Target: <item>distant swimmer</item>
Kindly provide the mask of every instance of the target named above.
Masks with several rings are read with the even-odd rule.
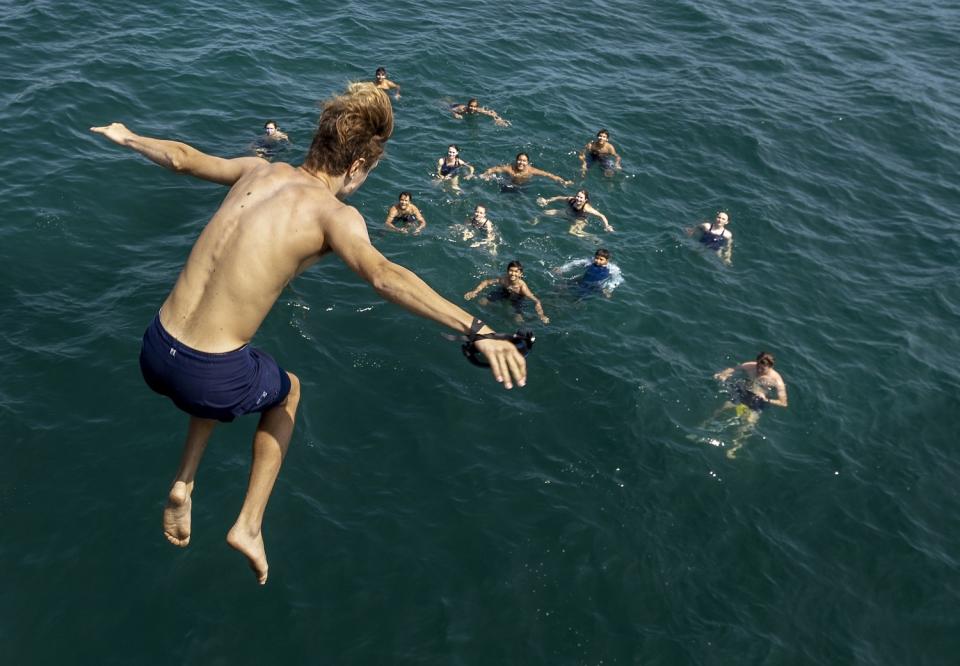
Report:
[[[724,369],[713,376],[717,381],[726,382],[735,376],[738,380],[733,384],[731,399],[722,406],[721,410],[734,409],[738,417],[742,419],[747,427],[741,429],[734,441],[733,447],[727,452],[727,457],[734,458],[738,449],[742,447],[742,441],[759,419],[760,413],[770,405],[786,408],[788,404],[786,386],[781,376],[774,368],[775,360],[772,354],[764,351],[758,354],[755,361],[745,362],[737,366]]]
[[[473,177],[474,173],[474,167],[460,158],[460,150],[457,145],[451,144],[448,148],[446,156],[438,159],[436,170],[436,174],[439,179],[450,181],[452,188],[457,191],[460,191],[459,182],[459,177],[463,174],[465,179],[469,179]]]
[[[539,318],[544,324],[548,324],[550,320],[543,310],[541,302],[533,293],[523,279],[524,274],[521,262],[515,260],[508,264],[507,271],[504,276],[486,279],[482,281],[472,290],[463,295],[466,300],[474,299],[483,290],[492,286],[496,288],[480,299],[480,305],[486,305],[491,302],[505,300],[509,301],[514,307],[517,321],[522,321],[522,309],[524,298],[532,302]]]
[[[585,189],[581,189],[573,197],[559,196],[549,198],[537,197],[537,204],[542,207],[562,200],[567,204],[561,209],[549,209],[543,212],[548,216],[566,215],[574,221],[569,230],[570,234],[583,237],[587,235],[584,230],[587,222],[587,215],[591,215],[600,219],[606,232],[615,231],[604,215],[589,203],[589,192]]]
[[[376,69],[375,74],[374,85],[379,89],[387,91],[393,90],[395,99],[400,99],[400,85],[388,78],[387,71],[382,66]]]
[[[496,111],[479,105],[477,98],[471,98],[466,105],[461,103],[455,104],[450,107],[452,113],[455,118],[461,119],[466,115],[474,115],[479,114],[491,117],[497,126],[509,126],[510,122],[502,118]]]
[[[259,157],[263,157],[268,159],[274,156],[278,148],[282,148],[287,147],[283,144],[289,144],[289,137],[285,132],[281,131],[276,122],[272,120],[267,120],[264,125],[264,134],[258,138],[254,145],[254,152]]]
[[[487,216],[487,208],[483,205],[477,205],[472,215],[465,221],[463,229],[462,240],[466,241],[474,238],[478,238],[477,242],[472,243],[471,247],[489,246],[492,254],[496,254],[496,234],[494,226],[492,222]]]
[[[578,155],[581,165],[581,176],[585,176],[589,167],[595,163],[599,163],[606,175],[610,175],[614,169],[621,169],[621,158],[614,148],[613,144],[609,143],[609,132],[605,129],[600,129],[595,139],[587,143],[584,148]]]
[[[275,141],[289,141],[289,137],[285,132],[281,131],[276,122],[272,120],[269,120],[264,124],[265,138],[271,139]]]
[[[521,185],[527,183],[532,177],[536,176],[548,178],[565,186],[573,185],[573,181],[566,180],[555,174],[531,166],[529,156],[522,152],[517,154],[514,164],[504,164],[492,167],[483,172],[480,177],[487,180],[498,174],[503,174],[510,178],[512,185]]]
[[[593,291],[602,293],[605,297],[610,298],[613,292],[624,281],[619,267],[610,262],[611,254],[607,249],[601,248],[596,251],[593,259],[580,259],[571,261],[553,270],[554,274],[562,276],[574,269],[585,268],[584,274],[577,279],[577,283],[581,288],[581,292],[585,294]]]
[[[291,280],[325,255],[333,253],[386,299],[463,334],[491,332],[463,309],[441,297],[414,273],[388,260],[371,245],[363,216],[342,201],[359,189],[380,159],[393,129],[393,112],[387,95],[368,83],[356,83],[326,102],[304,164],[299,166],[252,157],[225,159],[205,154],[184,143],[139,136],[120,123],[90,128],[116,144],[132,149],[165,168],[231,187],[220,207],[201,232],[171,292],[145,332],[140,357],[141,371],[150,389],[168,397],[190,417],[185,445],[162,517],[166,538],[176,546],[187,546],[191,536],[191,509],[195,475],[215,423],[251,413],[260,414],[246,496],[236,522],[226,536],[227,543],[246,557],[260,585],[267,581],[268,565],[261,528],[264,512],[291,438],[301,393],[301,381],[267,354],[249,344],[275,302]],[[475,344],[491,364],[492,375],[507,388],[526,384],[526,362],[512,341],[479,338]]]
[[[705,222],[687,230],[688,236],[700,231],[699,241],[711,250],[716,251],[725,264],[730,265],[732,261],[733,233],[726,227],[729,223],[729,214],[723,211],[718,211],[713,222]]]
[[[425,220],[419,208],[413,204],[410,192],[404,191],[399,194],[398,202],[389,208],[386,216],[385,225],[389,230],[402,233],[419,234],[426,225]]]

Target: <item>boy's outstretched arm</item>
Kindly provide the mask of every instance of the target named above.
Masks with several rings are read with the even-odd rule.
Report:
[[[249,171],[268,162],[258,157],[247,157],[228,159],[208,155],[182,142],[144,137],[134,133],[121,123],[115,122],[105,126],[91,127],[91,131],[102,135],[118,145],[130,148],[157,164],[177,173],[185,173],[195,177],[225,185],[232,185]]]

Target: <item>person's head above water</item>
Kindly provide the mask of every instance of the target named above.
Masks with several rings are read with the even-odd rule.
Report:
[[[466,106],[467,107],[467,111],[471,112],[475,112],[479,107],[479,103],[477,98],[470,98]]]
[[[582,206],[589,201],[589,192],[585,189],[580,189],[574,194],[573,201],[576,206]]]
[[[606,143],[609,139],[609,132],[605,129],[600,129],[597,133],[597,142],[601,144]]]
[[[271,135],[275,133],[278,129],[276,122],[273,120],[269,120],[264,123],[264,128],[267,135]]]
[[[529,165],[530,161],[529,157],[525,152],[521,152],[516,155],[515,164],[517,170],[522,171],[526,169]]]
[[[598,266],[605,266],[609,261],[611,255],[608,249],[603,248],[599,248],[595,253],[593,263]]]
[[[454,158],[458,156],[460,151],[459,147],[455,144],[451,144],[448,146],[447,155],[450,157],[454,157]]]
[[[378,67],[375,72],[375,77],[378,82],[383,80],[387,78],[387,71],[382,67]]]
[[[726,226],[729,222],[729,216],[727,212],[721,210],[716,213],[715,220],[716,225],[722,227]]]
[[[759,375],[765,374],[768,370],[773,368],[775,363],[775,359],[773,355],[765,351],[761,351],[756,357],[757,373]]]
[[[517,260],[512,260],[514,261],[509,262],[507,268],[507,277],[513,281],[520,279],[523,275],[523,267],[521,262]]]
[[[369,83],[351,83],[344,93],[325,101],[318,126],[303,166],[307,170],[313,172],[319,171],[334,176],[344,175],[353,168],[359,170],[364,177],[378,162],[393,131],[393,113],[391,104],[385,92]]]
[[[479,203],[475,208],[473,215],[474,219],[481,220],[485,219],[487,210],[485,206]]]
[[[400,208],[404,208],[411,203],[412,199],[411,193],[407,191],[402,191],[399,195],[398,200]]]

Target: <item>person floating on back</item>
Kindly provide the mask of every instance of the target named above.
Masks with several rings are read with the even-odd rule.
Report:
[[[389,208],[386,216],[385,225],[389,230],[402,233],[419,234],[426,225],[425,220],[419,208],[413,204],[410,192],[404,191],[399,194],[398,202]]]
[[[614,148],[613,144],[609,143],[609,132],[605,129],[600,129],[595,139],[587,143],[582,151],[577,154],[581,164],[581,177],[585,177],[590,166],[596,163],[600,165],[606,175],[611,175],[614,169],[621,169],[621,158]]]
[[[375,77],[373,82],[376,87],[382,90],[388,91],[393,90],[394,92],[394,99],[400,99],[400,85],[388,78],[387,71],[382,67],[378,67],[375,72]]]
[[[334,253],[384,298],[463,334],[493,332],[463,309],[441,297],[412,272],[386,259],[371,245],[363,216],[342,201],[359,189],[381,157],[393,129],[393,113],[387,94],[368,83],[350,84],[345,93],[326,101],[306,161],[299,167],[252,157],[225,159],[205,154],[184,143],[139,136],[120,123],[89,128],[117,144],[129,148],[173,171],[231,187],[229,192],[198,238],[177,281],[145,332],[140,357],[141,371],[150,389],[168,397],[190,417],[184,449],[162,516],[166,538],[176,546],[187,546],[191,536],[191,509],[195,475],[214,425],[251,412],[261,415],[253,443],[253,458],[246,496],[237,519],[227,535],[227,543],[246,557],[260,584],[267,582],[268,566],[261,527],[265,509],[291,439],[301,392],[301,381],[264,352],[249,344],[278,297],[292,279],[325,255]],[[494,378],[508,388],[526,383],[525,360],[511,341],[478,338],[475,345],[489,361]]]
[[[565,201],[566,205],[559,209],[549,209],[544,211],[545,215],[553,216],[566,214],[572,221],[572,226],[568,229],[570,234],[583,237],[587,235],[585,229],[587,222],[587,215],[591,215],[600,219],[606,232],[615,231],[603,214],[589,203],[589,192],[585,189],[581,189],[573,197],[557,196],[549,198],[537,197],[537,204],[542,207],[558,201]]]
[[[494,301],[507,300],[514,306],[516,320],[522,323],[522,308],[524,299],[527,299],[533,303],[536,313],[544,324],[548,324],[550,319],[544,312],[540,301],[529,288],[523,278],[523,268],[521,262],[515,260],[509,263],[505,275],[500,277],[486,279],[482,281],[472,290],[464,294],[466,301],[474,298],[484,289],[496,285],[495,289],[481,298],[480,305],[486,305]]]
[[[454,117],[458,119],[462,119],[468,115],[475,115],[479,114],[491,117],[497,126],[509,126],[510,122],[499,116],[494,110],[480,106],[476,98],[471,98],[466,105],[461,103],[451,105],[450,109]]]

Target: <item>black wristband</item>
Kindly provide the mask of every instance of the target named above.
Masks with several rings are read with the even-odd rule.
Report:
[[[468,335],[468,340],[472,341],[476,340],[480,330],[484,327],[485,323],[481,320],[475,317],[474,317],[471,323]]]
[[[489,363],[481,358],[475,344],[478,340],[484,340],[489,339],[511,341],[516,347],[518,352],[525,357],[532,349],[536,338],[531,331],[518,330],[515,334],[502,334],[493,333],[485,334],[471,333],[467,340],[462,344],[462,352],[469,362],[479,367],[489,367]],[[483,326],[483,322],[475,319],[474,321],[479,323],[478,329]]]

